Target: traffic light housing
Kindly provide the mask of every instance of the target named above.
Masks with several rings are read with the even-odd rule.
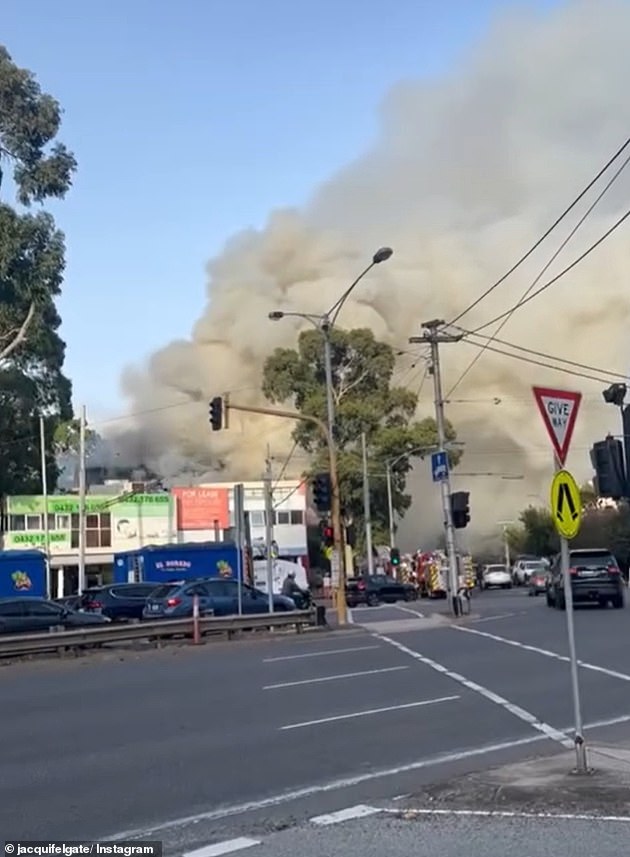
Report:
[[[466,527],[470,521],[469,492],[453,492],[450,497],[453,526],[457,529],[461,529]]]
[[[312,485],[314,503],[319,512],[324,512],[330,511],[332,495],[330,477],[328,473],[320,473],[315,476]]]
[[[390,562],[393,567],[399,566],[401,561],[400,550],[394,547],[390,549]]]
[[[590,455],[595,474],[594,485],[598,496],[618,500],[627,495],[623,450],[622,442],[610,436],[604,440],[597,442],[593,445]]]
[[[213,431],[217,431],[223,429],[223,401],[222,397],[218,396],[212,399],[210,403],[209,420]]]
[[[330,524],[325,523],[322,528],[322,543],[325,548],[334,547],[334,533],[333,529]]]

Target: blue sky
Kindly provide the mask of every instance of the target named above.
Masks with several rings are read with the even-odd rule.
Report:
[[[67,372],[74,384],[76,404],[85,403],[93,416],[114,416],[126,410],[118,388],[121,373],[126,365],[142,363],[155,348],[186,334],[206,303],[205,265],[234,231],[263,224],[272,208],[301,203],[318,183],[364,150],[375,135],[379,104],[390,87],[401,80],[443,73],[484,30],[496,10],[509,4],[504,0],[183,0],[177,3],[160,0],[2,0],[2,40],[17,63],[35,72],[43,88],[60,100],[65,110],[62,138],[77,155],[79,167],[74,189],[63,203],[50,207],[66,235],[68,248],[66,284],[60,308],[64,322],[62,333],[68,345]],[[527,7],[549,6],[551,0],[528,0]]]

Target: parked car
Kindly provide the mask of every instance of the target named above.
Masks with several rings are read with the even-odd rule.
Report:
[[[609,549],[576,549],[569,552],[569,570],[571,582],[571,589],[574,603],[596,603],[604,607],[610,601],[613,607],[619,609],[624,607],[624,592],[625,584],[614,554]],[[546,597],[548,606],[562,610],[566,609],[566,600],[560,554],[552,563]]]
[[[371,575],[365,574],[354,578],[348,578],[346,585],[346,599],[348,607],[353,607],[363,604],[374,607],[380,603],[394,603],[398,601],[412,601],[418,599],[418,589],[410,583],[402,583],[387,575]]]
[[[148,619],[177,618],[191,617],[193,613],[194,596],[198,595],[200,615],[211,616],[222,616],[239,614],[239,583],[234,580],[201,578],[201,579],[173,582],[159,586],[150,594],[143,611],[143,618]],[[243,614],[257,614],[269,612],[269,602],[267,594],[244,583],[241,587],[241,606]],[[274,612],[284,612],[296,609],[294,601],[289,597],[273,594]]]
[[[47,632],[54,628],[61,628],[65,630],[102,625],[111,622],[108,618],[99,614],[90,614],[77,611],[43,598],[34,597],[0,598],[0,634],[29,633],[38,633]]]
[[[512,575],[513,583],[517,585],[526,585],[529,581],[532,575],[544,573],[547,569],[546,563],[539,559],[537,560],[520,560],[514,565]]]
[[[539,571],[535,571],[529,578],[528,585],[528,596],[533,597],[537,596],[546,592],[549,580],[549,573],[547,568],[543,565],[543,569]]]
[[[79,601],[79,609],[89,613],[99,613],[117,622],[141,619],[147,599],[160,584],[149,582],[113,584],[91,587],[85,590]]]
[[[501,564],[491,564],[484,567],[482,578],[482,589],[486,590],[492,588],[497,588],[508,589],[512,588],[512,578],[506,566]]]

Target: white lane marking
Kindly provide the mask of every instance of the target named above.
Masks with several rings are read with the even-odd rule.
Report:
[[[348,608],[347,611],[347,620],[349,624],[354,624],[354,619],[352,611],[352,609]]]
[[[269,690],[293,687],[337,680],[399,671],[409,669],[406,665],[393,667],[369,670],[320,677],[312,679],[290,682],[286,682],[268,685],[263,687],[263,690]]]
[[[420,618],[425,618],[423,613],[408,607],[401,606],[396,604],[397,605],[393,605],[397,610],[405,612],[413,615]]]
[[[487,688],[449,669],[443,665],[423,655],[384,635],[373,633],[372,636],[395,647],[400,651],[428,666],[435,671],[452,679],[468,689],[475,692],[504,709],[530,726],[568,749],[574,749],[574,742],[567,738],[565,734],[549,724],[539,719],[535,715]]]
[[[417,707],[438,704],[457,700],[461,697],[454,695],[415,702],[360,711],[347,714],[334,716],[303,722],[287,725],[280,727],[280,731],[284,731],[318,725],[326,724],[339,721],[384,713]]]
[[[525,614],[525,610],[520,613],[507,613],[489,616],[470,620],[471,623],[478,623],[491,621],[495,621],[520,615]]]
[[[332,655],[378,649],[381,646],[371,645],[366,646],[353,647],[315,652],[269,658],[263,659],[263,663],[268,663],[284,661],[305,658],[309,658],[321,656]]]
[[[388,808],[382,811],[387,814],[403,815],[407,818],[412,815],[421,816],[437,815],[442,816],[463,816],[523,819],[539,819],[581,821],[597,821],[630,823],[630,816],[603,815],[580,813],[553,813],[537,812],[490,810],[465,810],[443,809],[394,809]]]
[[[314,796],[354,787],[376,780],[391,777],[396,777],[415,771],[460,761],[532,744],[547,740],[547,735],[537,733],[525,737],[482,746],[444,753],[414,761],[406,764],[350,776],[283,792],[266,798],[230,805],[193,815],[170,820],[148,828],[139,828],[120,832],[114,836],[108,835],[107,840],[117,841],[140,838],[148,839],[153,835],[168,830],[206,822],[211,822],[249,813],[256,812]],[[585,730],[609,727],[630,722],[630,713],[613,718],[603,719],[585,724]],[[561,731],[568,734],[573,730],[573,726],[568,726]],[[95,842],[98,837],[91,837]]]
[[[184,853],[183,857],[217,857],[245,849],[256,845],[260,845],[262,841],[243,837],[237,838],[216,843],[188,852]]]
[[[355,819],[367,817],[379,813],[379,809],[375,807],[364,805],[357,805],[346,809],[331,813],[313,817],[309,819],[310,823],[320,826],[327,826]]]
[[[561,655],[555,652],[490,633],[467,628],[460,626],[453,626],[456,630],[485,637],[495,641],[499,642],[527,651],[540,654],[566,663],[570,662],[569,657]],[[578,660],[578,665],[585,669],[601,673],[611,677],[626,681],[630,681],[630,675],[603,667]]]

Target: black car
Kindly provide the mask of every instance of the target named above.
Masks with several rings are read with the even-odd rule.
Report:
[[[141,619],[148,598],[160,584],[149,582],[135,583],[111,584],[86,589],[80,599],[78,609],[90,613],[97,613],[107,617],[112,621],[117,622]]]
[[[370,606],[375,606],[381,603],[394,603],[398,601],[407,601],[418,600],[418,591],[412,584],[399,582],[387,575],[362,575],[355,578],[348,578],[346,585],[346,601],[348,606],[352,608],[360,604],[366,604]]]
[[[0,599],[0,634],[31,633],[44,633],[56,628],[70,630],[86,626],[90,627],[109,623],[110,619],[98,614],[88,614],[72,610],[64,606],[42,598],[25,596],[21,597]]]
[[[574,603],[597,603],[601,606],[606,606],[610,601],[613,607],[619,609],[624,607],[624,581],[615,556],[607,549],[576,549],[569,552],[569,569],[571,581],[571,589]],[[566,602],[560,556],[556,556],[550,571],[548,585],[546,593],[547,605],[562,610],[566,609]]]

